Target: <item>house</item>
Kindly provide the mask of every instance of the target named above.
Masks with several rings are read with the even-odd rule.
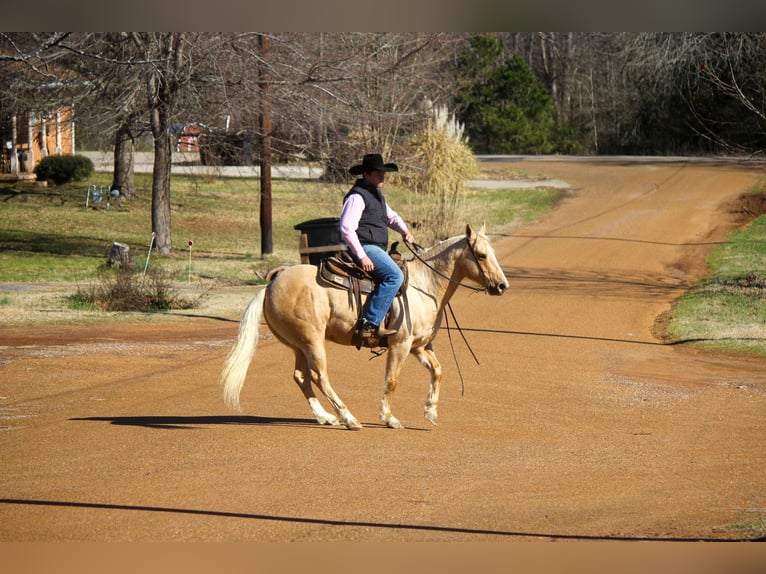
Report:
[[[41,158],[52,155],[75,155],[75,129],[72,105],[64,105],[48,110],[29,110],[4,118],[0,123],[0,134],[2,145],[2,179],[34,179],[34,171]]]
[[[181,126],[175,126],[174,132],[179,134],[176,144],[176,152],[199,152],[199,136],[208,128],[203,124],[194,122]]]

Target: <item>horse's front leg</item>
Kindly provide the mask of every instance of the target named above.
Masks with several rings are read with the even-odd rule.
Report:
[[[425,405],[424,411],[426,419],[434,425],[436,425],[438,416],[437,410],[442,376],[442,367],[436,356],[430,343],[427,347],[416,349],[413,352],[421,364],[425,366],[431,374],[431,382]]]
[[[384,385],[384,391],[379,413],[380,418],[388,427],[393,428],[400,429],[404,428],[398,419],[392,414],[391,405],[394,393],[398,384],[401,367],[408,353],[406,347],[393,345],[389,347]]]

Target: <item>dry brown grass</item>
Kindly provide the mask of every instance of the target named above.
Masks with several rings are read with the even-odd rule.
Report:
[[[401,177],[402,184],[422,199],[410,215],[417,221],[422,241],[428,244],[449,237],[453,228],[458,208],[465,202],[465,180],[475,177],[479,172],[478,164],[463,136],[463,127],[442,107],[433,108],[432,117],[423,131],[414,135],[407,144],[411,154],[409,175]]]

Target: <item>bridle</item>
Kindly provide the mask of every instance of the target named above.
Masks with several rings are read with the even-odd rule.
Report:
[[[418,252],[425,248],[417,244],[411,244],[405,240],[404,242],[406,246],[417,260],[424,264],[431,271],[455,285],[477,292],[486,292],[489,287],[489,279],[486,274],[479,261],[475,251],[475,244],[478,238],[478,236],[473,243],[466,241],[470,252],[480,271],[484,284],[483,288],[476,287],[462,282],[457,281],[448,276],[436,268],[421,257]]]

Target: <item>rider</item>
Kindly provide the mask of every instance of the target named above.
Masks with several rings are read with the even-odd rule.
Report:
[[[386,202],[382,192],[386,172],[398,172],[397,164],[384,163],[381,154],[367,154],[360,165],[355,165],[348,170],[351,175],[361,175],[345,197],[339,223],[341,236],[356,262],[375,279],[376,286],[355,329],[356,335],[366,342],[393,334],[395,330],[387,329],[381,325],[403,281],[403,273],[387,252],[389,227],[400,233],[405,242],[414,243],[414,238],[403,220]]]

